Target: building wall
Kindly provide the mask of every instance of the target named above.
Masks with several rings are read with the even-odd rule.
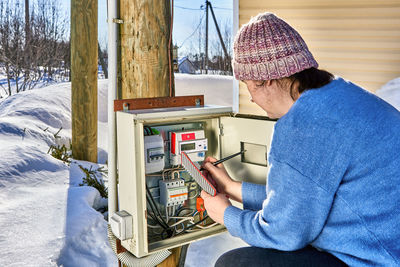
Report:
[[[278,1],[268,0],[261,1],[257,0],[239,0],[239,26],[248,22],[251,17],[261,12],[267,11],[272,12],[286,21],[296,29],[302,35],[314,56],[322,68],[351,81],[370,91],[374,92],[390,80],[400,76],[400,0],[301,0],[282,0]],[[239,107],[241,113],[266,114],[254,104],[249,102],[249,97],[245,85],[240,82]]]

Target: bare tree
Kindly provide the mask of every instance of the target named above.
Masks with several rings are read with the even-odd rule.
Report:
[[[9,95],[13,94],[12,84],[14,84],[16,93],[35,87],[37,83],[45,78],[49,81],[61,78],[68,78],[69,74],[66,70],[70,65],[69,41],[66,40],[66,30],[67,20],[60,15],[59,5],[59,0],[2,0],[0,3],[0,67],[3,66],[5,70],[7,78],[8,86],[7,90]]]
[[[98,42],[98,57],[99,63],[102,68],[103,74],[104,72],[104,76],[107,80],[108,76],[108,73],[107,64],[106,60],[108,59],[107,50],[108,49],[103,50]]]
[[[7,0],[3,0],[0,5],[0,45],[1,49],[0,54],[0,60],[4,65],[7,78],[9,96],[12,93],[11,82],[14,78],[16,82],[16,91],[19,92],[18,81],[21,71],[23,50],[22,46],[23,42],[22,35],[23,37],[23,28],[22,13],[18,2]]]

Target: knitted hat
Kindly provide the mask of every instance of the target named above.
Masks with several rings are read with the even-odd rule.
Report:
[[[239,80],[266,80],[279,79],[284,77],[288,77],[303,70],[313,67],[317,68],[318,64],[312,55],[299,33],[284,21],[271,13],[262,13],[251,19],[247,24],[243,25],[235,37],[234,46],[234,54],[232,64],[235,78]]]

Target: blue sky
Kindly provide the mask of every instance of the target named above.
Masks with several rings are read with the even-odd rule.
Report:
[[[173,42],[179,46],[183,45],[179,50],[179,57],[194,49],[198,49],[198,41],[199,37],[198,33],[198,28],[200,20],[203,16],[201,27],[201,30],[203,37],[205,32],[205,9],[201,10],[200,6],[205,5],[205,0],[174,0],[174,7]],[[220,28],[222,28],[226,25],[232,25],[232,8],[233,0],[209,0],[214,8],[214,12],[217,18]],[[107,42],[107,24],[106,20],[107,16],[107,0],[99,0],[98,5],[98,28],[99,40],[102,46]],[[209,36],[210,40],[209,45],[218,38],[213,21],[212,20],[211,13],[209,13]],[[70,12],[70,0],[60,0],[62,5],[62,12],[69,16]],[[201,48],[204,50],[204,43]],[[192,38],[188,38],[191,34]]]

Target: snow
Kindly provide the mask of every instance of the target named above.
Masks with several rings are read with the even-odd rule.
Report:
[[[377,90],[376,94],[383,99],[399,110],[400,110],[400,77],[390,81],[383,86],[378,90]]]
[[[232,90],[233,84],[233,76],[209,75],[201,75],[179,74],[175,74],[175,91],[176,95],[180,96],[189,95],[204,95],[204,100],[206,104],[210,105],[233,106],[233,94]]]
[[[107,225],[103,215],[97,210],[106,204],[96,189],[85,186],[79,186],[84,175],[79,166],[97,168],[107,161],[107,80],[99,80],[98,108],[98,163],[93,163],[73,160],[69,166],[47,154],[50,145],[69,145],[71,133],[70,83],[61,83],[20,93],[0,100],[0,229],[0,266],[117,266],[117,260],[108,243],[107,236]],[[225,77],[176,74],[176,95],[195,94],[205,94],[206,103],[232,105],[232,77]],[[185,266],[191,267],[200,266],[211,266],[224,251],[247,245],[242,241],[226,233],[196,242],[190,244]],[[377,91],[378,95],[400,109],[400,77],[390,82]]]
[[[71,137],[70,83],[62,83],[42,88],[20,93],[4,99],[0,103],[0,226],[3,230],[0,234],[0,266],[115,266],[116,258],[108,243],[106,231],[107,224],[102,214],[93,209],[102,205],[103,201],[95,188],[78,186],[84,176],[78,165],[89,166],[98,164],[76,161],[69,166],[47,154],[50,145],[68,144]],[[104,91],[107,87],[106,81],[99,81],[99,87]],[[54,136],[61,128],[58,139]]]

